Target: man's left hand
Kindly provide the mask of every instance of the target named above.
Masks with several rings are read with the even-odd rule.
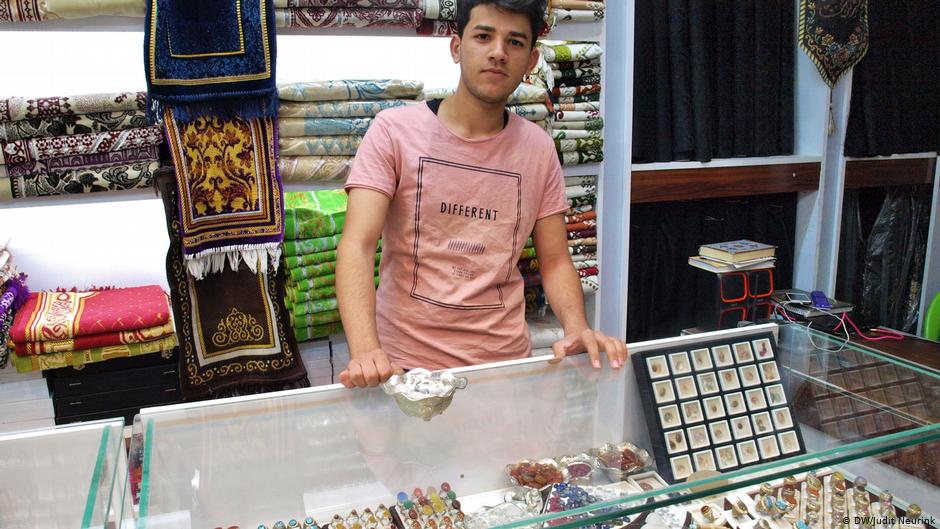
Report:
[[[554,364],[559,362],[566,356],[586,351],[594,368],[601,368],[600,351],[606,353],[611,369],[619,369],[623,366],[628,354],[626,344],[618,339],[608,336],[602,332],[588,328],[583,328],[566,334],[564,338],[554,343],[552,347],[554,358],[548,362]]]

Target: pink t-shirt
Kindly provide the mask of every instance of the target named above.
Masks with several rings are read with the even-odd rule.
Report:
[[[511,113],[508,123],[499,134],[484,140],[467,140],[451,132],[425,103],[387,110],[378,114],[361,143],[345,188],[363,187],[381,192],[392,198],[383,233],[383,245],[376,305],[377,331],[382,348],[400,367],[436,369],[529,357],[530,339],[524,316],[523,280],[516,264],[537,220],[567,210],[563,175],[551,137],[537,126]]]

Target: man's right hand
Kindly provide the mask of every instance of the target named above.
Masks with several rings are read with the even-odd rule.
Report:
[[[389,379],[394,374],[402,374],[403,370],[391,362],[385,352],[380,347],[357,355],[349,363],[346,369],[340,373],[339,380],[346,388],[363,387],[375,387]]]

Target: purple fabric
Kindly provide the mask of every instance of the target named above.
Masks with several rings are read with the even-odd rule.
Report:
[[[9,280],[3,285],[4,291],[0,299],[0,317],[3,317],[10,309],[17,310],[23,305],[29,296],[29,290],[26,284],[26,274],[21,274]]]

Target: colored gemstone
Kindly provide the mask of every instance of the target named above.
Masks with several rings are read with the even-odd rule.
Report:
[[[404,492],[399,492],[397,496],[397,499],[399,503],[403,503],[409,499],[408,495]]]
[[[451,487],[449,483],[447,482],[443,482],[441,485],[441,490],[445,492],[449,492],[451,491]]]
[[[450,490],[448,490],[447,493],[447,497],[452,500],[456,499],[456,493]]]

